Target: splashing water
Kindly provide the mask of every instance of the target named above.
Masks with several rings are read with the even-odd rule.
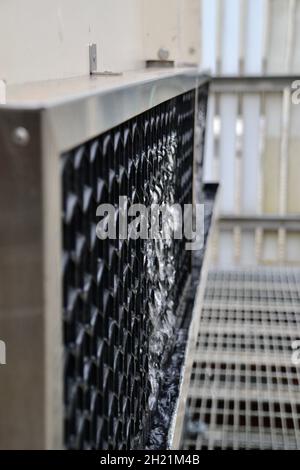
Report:
[[[174,305],[175,267],[175,261],[172,246],[172,236],[176,222],[171,206],[175,199],[175,178],[177,139],[176,133],[174,132],[152,150],[157,153],[160,169],[159,178],[156,182],[155,188],[150,193],[150,203],[165,207],[164,225],[162,230],[155,234],[155,239],[149,239],[146,244],[147,267],[150,279],[154,289],[149,305],[149,312],[152,328],[149,347],[149,378],[151,386],[149,401],[149,407],[151,412],[155,407],[162,375],[162,366],[167,355],[173,345],[175,324]]]

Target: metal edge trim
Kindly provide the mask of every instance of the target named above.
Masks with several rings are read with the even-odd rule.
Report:
[[[219,192],[217,189],[211,223],[209,230],[205,252],[195,299],[193,308],[192,319],[189,328],[187,345],[184,362],[182,367],[179,394],[175,410],[173,416],[168,438],[169,445],[170,450],[179,450],[181,444],[184,422],[186,404],[189,386],[192,367],[192,360],[193,356],[192,351],[196,344],[198,328],[201,318],[201,314],[204,298],[204,294],[209,265],[210,264],[213,241],[213,232],[215,228],[217,217],[219,202]]]
[[[43,100],[22,101],[3,104],[0,104],[0,111],[4,109],[40,110],[53,108],[66,105],[75,102],[107,95],[111,95],[117,92],[123,91],[125,93],[133,89],[138,89],[145,86],[155,86],[163,84],[167,86],[171,84],[175,81],[186,83],[187,87],[186,91],[194,87],[196,80],[199,82],[199,86],[209,81],[211,76],[205,72],[201,73],[196,69],[192,68],[188,70],[183,71],[177,70],[172,73],[168,70],[168,74],[165,76],[165,68],[158,72],[162,75],[149,76],[147,74],[143,77],[142,73],[138,80],[134,80],[128,79],[128,82],[111,84],[113,85],[109,88],[102,88],[99,82],[99,87],[92,90],[78,92],[62,98],[51,98]],[[62,81],[67,82],[68,78]],[[70,87],[71,85],[72,77],[70,80]],[[95,78],[94,76],[91,80]]]

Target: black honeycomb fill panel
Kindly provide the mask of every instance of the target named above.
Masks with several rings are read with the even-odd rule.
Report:
[[[172,139],[176,139],[175,164],[170,180],[175,202],[181,205],[192,202],[193,156],[195,91],[190,91],[161,104],[62,155],[61,159],[63,196],[62,207],[63,241],[63,284],[64,368],[65,444],[68,449],[129,449],[144,448],[147,442],[153,410],[148,403],[153,394],[149,377],[149,363],[153,361],[149,345],[153,327],[149,313],[149,306],[153,300],[157,285],[149,275],[149,247],[146,240],[100,240],[96,235],[96,226],[99,220],[95,212],[100,203],[110,203],[118,207],[119,196],[127,195],[128,204],[137,203],[150,204],[153,191],[158,183],[163,186],[168,170],[165,163],[165,152]],[[168,250],[172,253],[175,273],[175,282],[169,292],[176,317],[175,328],[179,327],[182,321],[182,313],[175,310],[179,304],[191,271],[191,252],[184,250],[184,240],[174,240]],[[172,349],[169,344],[172,338],[166,338],[166,350],[168,355]]]

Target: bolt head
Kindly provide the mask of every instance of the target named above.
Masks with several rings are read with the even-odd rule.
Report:
[[[158,58],[161,60],[168,60],[169,56],[169,50],[168,50],[164,48],[160,48],[158,51]]]
[[[25,146],[29,143],[30,139],[30,135],[27,129],[21,126],[14,129],[12,135],[12,139],[13,141],[16,145],[24,147]]]

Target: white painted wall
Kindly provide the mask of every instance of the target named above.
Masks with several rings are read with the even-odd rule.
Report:
[[[158,51],[162,48],[169,52],[168,60],[174,61],[178,64],[183,63],[199,63],[200,55],[200,0],[140,0],[143,4],[144,38],[144,54],[146,60],[158,60]]]
[[[67,78],[89,74],[88,43],[96,43],[98,51],[98,70],[122,71],[135,70],[144,67],[146,60],[158,60],[158,49],[163,48],[169,50],[169,59],[179,64],[198,64],[200,51],[200,0],[0,0],[0,78],[10,84],[16,84],[36,81]]]
[[[92,42],[98,43],[98,68],[105,70],[130,70],[140,68],[144,65],[143,40],[142,7],[142,0],[0,0],[0,79],[4,79],[10,84],[23,82],[65,78],[89,74],[88,44]]]

